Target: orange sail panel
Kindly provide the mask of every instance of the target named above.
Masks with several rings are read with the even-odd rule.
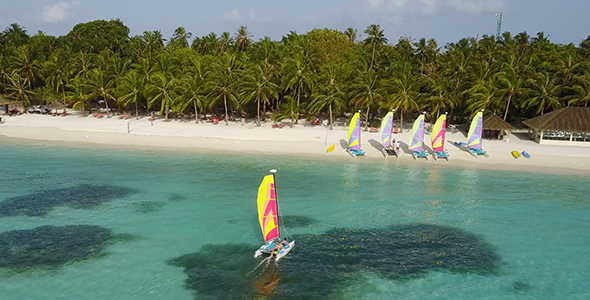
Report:
[[[259,188],[258,193],[257,205],[258,207],[258,215],[261,228],[264,239],[268,241],[279,237],[277,202],[275,190],[274,175],[266,175],[264,178]]]

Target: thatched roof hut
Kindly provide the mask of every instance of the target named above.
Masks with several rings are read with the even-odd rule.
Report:
[[[574,142],[590,142],[590,108],[586,107],[566,107],[522,122],[532,129],[534,134],[535,140],[539,142],[546,140],[554,140]]]
[[[484,130],[495,130],[512,131],[516,130],[514,127],[500,117],[495,114],[496,113],[490,112],[485,112],[483,116],[483,118],[482,125]]]
[[[515,130],[515,128],[494,113],[487,110],[483,115],[482,125],[483,129],[483,134],[484,138],[492,139],[496,139],[508,141],[511,131]]]

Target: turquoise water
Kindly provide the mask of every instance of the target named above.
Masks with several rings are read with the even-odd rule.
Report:
[[[95,206],[82,208],[70,205],[52,206],[46,215],[36,216],[21,214],[0,217],[0,232],[37,228],[46,225],[62,226],[79,224],[103,226],[115,234],[131,237],[108,244],[103,255],[83,260],[75,260],[57,268],[33,267],[17,271],[7,268],[0,270],[0,299],[196,299],[216,296],[193,290],[184,269],[169,262],[173,259],[199,251],[208,245],[250,254],[262,243],[256,218],[255,199],[259,182],[271,167],[278,169],[277,183],[282,213],[311,223],[289,228],[289,234],[305,242],[337,228],[370,232],[419,224],[439,227],[478,238],[475,244],[499,257],[491,270],[428,269],[424,272],[395,277],[385,276],[369,267],[358,266],[343,279],[318,286],[317,295],[328,294],[337,299],[590,299],[587,281],[590,276],[590,203],[588,179],[584,177],[428,166],[400,166],[390,161],[383,164],[326,161],[304,158],[241,156],[75,149],[32,145],[0,145],[0,202],[77,187],[110,186],[128,189],[132,192]],[[271,298],[297,298],[297,280],[283,280]],[[298,264],[297,260],[306,257],[297,250],[314,251],[301,244],[287,258],[285,266]],[[237,277],[211,273],[221,288],[233,286]],[[339,266],[318,259],[310,272],[326,272]],[[385,242],[376,234],[366,242],[378,246]],[[291,267],[285,267],[280,275],[289,279]],[[229,261],[243,259],[228,255],[223,258]],[[41,197],[37,197],[38,205],[46,205]],[[248,275],[238,269],[238,277]],[[281,294],[281,286],[291,292]],[[387,241],[388,245],[395,245],[396,241]],[[305,290],[307,296],[315,290]]]

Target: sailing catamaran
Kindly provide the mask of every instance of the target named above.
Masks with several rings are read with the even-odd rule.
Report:
[[[431,138],[432,148],[434,152],[433,156],[436,161],[439,158],[443,158],[449,161],[449,156],[448,152],[444,148],[445,137],[446,119],[446,114],[442,114],[437,120],[434,125],[433,130],[431,134]]]
[[[348,146],[346,150],[353,157],[366,155],[365,153],[360,147],[360,131],[361,133],[360,126],[360,113],[358,112],[353,115],[349,125],[348,136]]]
[[[255,258],[265,254],[274,255],[276,261],[288,254],[290,250],[294,247],[295,241],[288,242],[286,238],[282,241],[280,239],[280,233],[278,207],[278,200],[276,192],[275,177],[276,170],[273,169],[269,172],[273,174],[265,176],[260,186],[259,186],[257,203],[258,211],[258,216],[262,232],[265,242],[266,243],[253,253]]]
[[[383,145],[384,146],[382,150],[384,157],[388,157],[390,155],[394,155],[399,158],[399,142],[395,141],[396,140],[392,137],[393,129],[393,114],[395,109],[387,114],[383,119],[381,124],[380,133]]]
[[[413,155],[414,159],[418,158],[423,157],[428,161],[428,152],[423,149],[424,124],[425,117],[423,113],[415,121],[412,129],[411,136],[411,141],[409,147],[409,149],[413,151]]]
[[[471,123],[470,128],[468,134],[468,141],[466,145],[468,152],[477,158],[480,155],[487,157],[489,156],[482,148],[483,111],[483,110],[476,114]]]

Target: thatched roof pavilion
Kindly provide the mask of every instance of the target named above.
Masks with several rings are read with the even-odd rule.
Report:
[[[581,141],[590,142],[590,108],[586,107],[566,107],[522,122],[535,132],[535,140],[541,143],[542,140],[557,140],[574,142]]]

